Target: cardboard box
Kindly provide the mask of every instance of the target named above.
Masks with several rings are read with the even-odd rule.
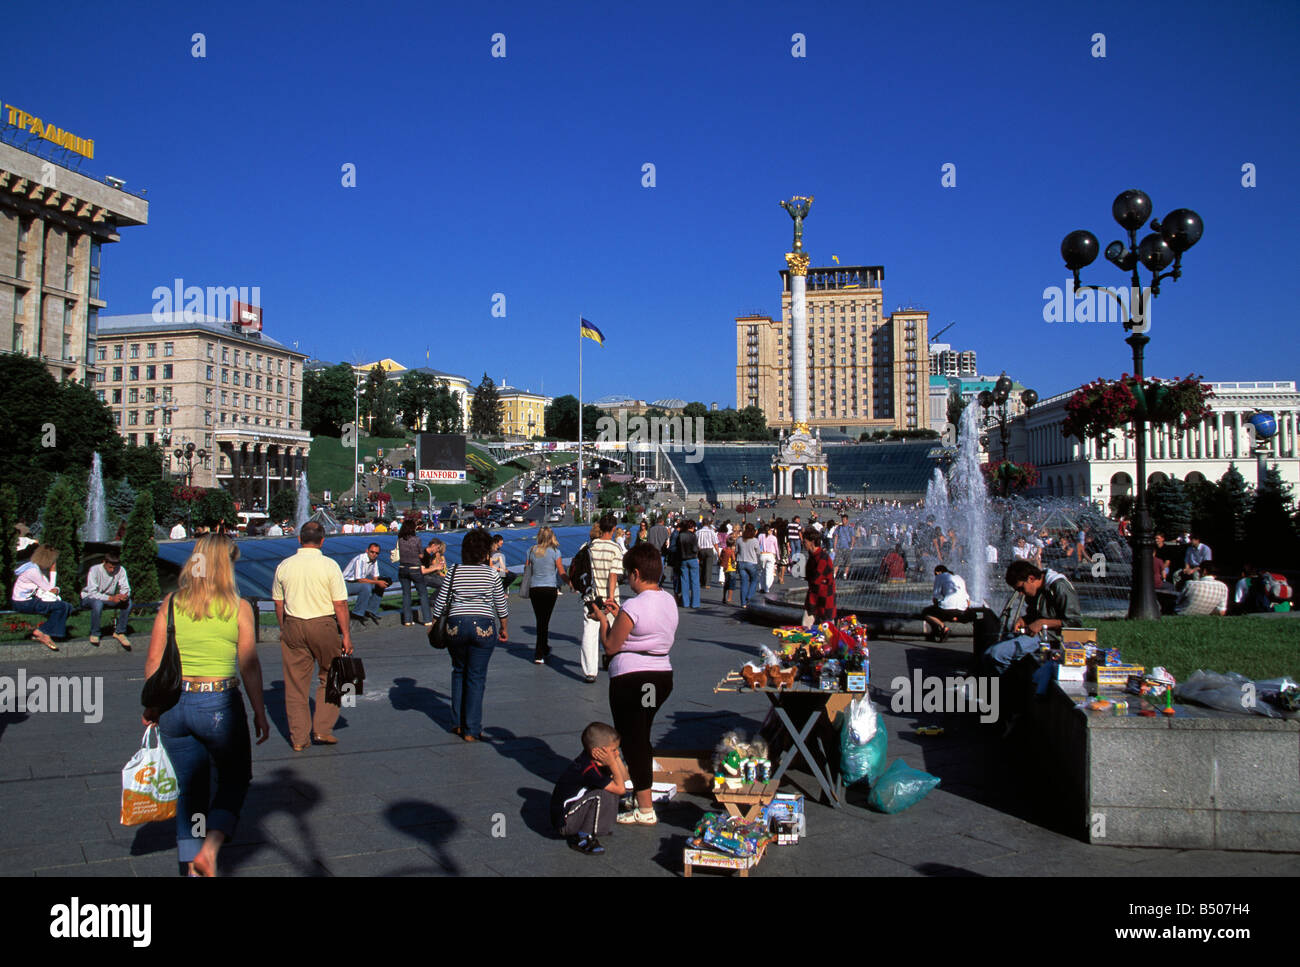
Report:
[[[1057,676],[1057,682],[1065,682],[1084,683],[1087,669],[1083,666],[1062,665],[1058,667]]]
[[[1083,648],[1073,648],[1067,646],[1062,649],[1063,660],[1062,664],[1071,667],[1082,667],[1086,666],[1087,656]]]
[[[865,672],[861,673],[851,672],[846,674],[846,691],[853,692],[867,692],[867,676]]]
[[[1097,630],[1093,628],[1061,628],[1059,633],[1063,643],[1068,646],[1081,646],[1085,643],[1097,643]]]
[[[656,783],[673,783],[680,792],[707,795],[712,791],[713,750],[666,750],[654,753],[652,781]]]

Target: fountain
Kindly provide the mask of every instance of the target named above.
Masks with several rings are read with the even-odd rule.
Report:
[[[295,529],[300,530],[304,523],[310,518],[311,508],[306,471],[299,474],[295,519]]]
[[[990,542],[988,528],[989,496],[981,466],[979,442],[980,431],[978,407],[971,405],[963,410],[958,440],[958,454],[951,471],[950,490],[954,506],[960,553],[964,551],[964,559],[968,566],[967,583],[972,604],[978,605],[986,602],[988,587],[986,559],[986,548]]]
[[[951,524],[951,512],[948,491],[948,484],[941,469],[936,467],[932,478],[927,487],[924,503],[927,517],[934,516],[935,524],[946,531]]]
[[[103,482],[101,458],[96,451],[92,457],[92,465],[88,481],[85,522],[82,531],[82,540],[88,543],[104,543],[107,539],[106,500]]]

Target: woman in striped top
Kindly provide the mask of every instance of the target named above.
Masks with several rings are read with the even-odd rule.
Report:
[[[483,698],[485,690],[487,668],[496,642],[506,642],[508,613],[506,596],[498,573],[489,563],[492,547],[492,536],[484,530],[470,530],[462,540],[461,563],[451,569],[437,596],[433,610],[436,615],[448,614],[449,650],[453,668],[451,696],[452,712],[457,724],[453,731],[468,743],[481,740]]]

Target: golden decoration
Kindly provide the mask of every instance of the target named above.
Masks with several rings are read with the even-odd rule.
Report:
[[[790,273],[795,276],[806,276],[810,263],[810,258],[807,253],[800,252],[798,253],[785,253],[784,257],[787,262]]]

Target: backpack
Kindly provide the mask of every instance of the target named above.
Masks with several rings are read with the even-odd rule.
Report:
[[[593,583],[592,564],[590,553],[589,544],[583,544],[581,548],[576,552],[571,560],[568,571],[568,579],[574,590],[580,594],[584,594],[591,589]]]

